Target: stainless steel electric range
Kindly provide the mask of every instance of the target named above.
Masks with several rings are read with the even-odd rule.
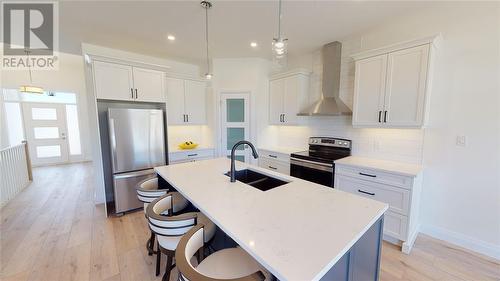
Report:
[[[296,177],[334,188],[335,165],[334,161],[351,155],[352,144],[350,140],[337,138],[323,137],[309,137],[309,149],[306,151],[294,153],[291,154],[290,167],[290,175]]]

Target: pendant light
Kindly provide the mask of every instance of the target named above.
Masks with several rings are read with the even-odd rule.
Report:
[[[19,87],[19,92],[23,93],[42,94],[44,93],[44,89],[42,87],[34,86],[33,87],[31,65],[29,61],[29,55],[30,51],[27,49],[25,49],[25,51],[27,59],[28,70],[29,70],[30,85],[23,85]]]
[[[210,62],[209,53],[209,35],[208,16],[208,10],[212,7],[212,3],[208,1],[203,1],[199,4],[205,9],[205,19],[206,27],[205,31],[206,47],[206,64],[207,70],[206,68],[205,79],[210,80],[213,76],[211,72]]]
[[[279,11],[278,22],[278,36],[275,38],[273,38],[272,47],[273,54],[273,58],[279,63],[284,63],[286,59],[287,51],[287,43],[288,39],[284,38],[284,37],[281,31],[282,9],[282,0],[279,0],[279,6],[278,13]]]

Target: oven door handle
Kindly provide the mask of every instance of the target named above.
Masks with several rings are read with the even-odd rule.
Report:
[[[290,162],[292,165],[296,165],[300,166],[319,170],[328,172],[333,173],[333,164],[321,163],[316,162],[307,160],[294,158],[290,158]]]

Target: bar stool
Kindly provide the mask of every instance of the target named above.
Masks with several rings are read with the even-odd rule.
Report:
[[[136,189],[138,200],[144,203],[143,211],[146,217],[146,210],[149,203],[158,198],[167,194],[168,189],[159,189],[158,178],[156,177],[152,177],[144,180],[138,183]],[[178,192],[171,192],[172,196],[173,194],[175,204],[173,208],[173,212],[176,213],[180,212],[187,207],[189,202]],[[152,255],[154,252],[153,248],[155,240],[155,234],[151,231],[150,239],[147,242],[146,247],[148,251],[148,255]]]
[[[147,208],[146,213],[151,231],[157,236],[157,244],[156,277],[160,272],[161,254],[164,253],[167,257],[166,269],[162,279],[164,281],[169,280],[176,248],[183,235],[193,227],[199,223],[205,225],[205,231],[203,239],[204,243],[210,242],[215,235],[216,227],[207,217],[200,212],[191,212],[178,215],[172,217],[172,206],[175,205],[175,199],[170,192],[165,195],[156,199],[149,204]]]
[[[179,280],[184,281],[230,281],[254,281],[271,280],[270,275],[249,255],[239,247],[220,250],[208,256],[200,262],[196,268],[192,265],[190,260],[197,251],[203,252],[204,243],[208,228],[201,224],[192,228],[183,236],[178,245],[175,254],[176,261],[179,272]]]

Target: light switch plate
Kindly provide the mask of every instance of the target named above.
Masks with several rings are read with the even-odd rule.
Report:
[[[462,135],[460,135],[456,137],[456,144],[457,146],[466,147],[467,143],[467,139],[466,136]]]

